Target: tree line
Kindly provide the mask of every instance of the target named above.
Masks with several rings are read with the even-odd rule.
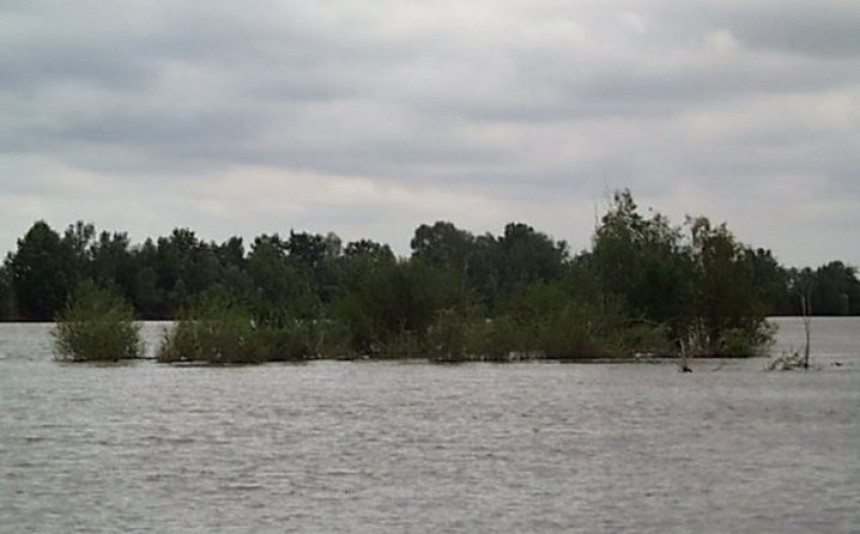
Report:
[[[133,245],[125,232],[97,232],[94,225],[78,221],[60,234],[43,221],[36,221],[0,266],[0,320],[51,321],[64,309],[70,296],[83,281],[112,290],[128,301],[139,319],[175,319],[202,301],[216,299],[241,305],[260,325],[330,324],[351,351],[368,354],[394,348],[431,347],[462,352],[478,330],[483,345],[556,354],[598,354],[626,349],[664,351],[689,343],[710,354],[745,352],[767,340],[765,316],[801,314],[804,300],[815,315],[855,315],[860,313],[860,287],[856,269],[837,260],[817,268],[785,268],[768,250],[741,244],[724,224],[714,225],[706,217],[689,217],[678,226],[659,213],[642,214],[629,191],[617,191],[593,236],[591,248],[572,255],[568,245],[522,223],[508,223],[500,235],[475,235],[448,222],[420,225],[413,234],[410,257],[397,258],[388,245],[365,239],[344,244],[338,236],[290,231],[288,236],[262,234],[247,246],[240,236],[219,243],[202,241],[189,229],[177,228],[168,236]]]

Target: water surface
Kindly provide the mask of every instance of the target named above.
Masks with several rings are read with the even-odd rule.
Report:
[[[114,365],[54,363],[47,325],[0,324],[0,532],[693,532],[856,532],[860,521],[860,348],[857,319],[827,319],[813,323],[813,371],[765,373],[766,359],[693,361],[693,374],[682,374],[671,364],[616,365],[543,363],[441,365],[381,362],[322,362],[229,368],[175,367],[143,361]],[[782,329],[775,351],[803,348],[802,324],[779,319]],[[152,351],[164,325],[147,324],[145,331]]]

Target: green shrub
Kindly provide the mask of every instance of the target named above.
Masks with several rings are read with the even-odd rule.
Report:
[[[517,359],[534,352],[529,340],[528,329],[518,324],[507,314],[494,319],[488,319],[477,313],[465,318],[460,313],[450,309],[439,311],[436,321],[428,333],[426,353],[432,359],[442,361],[509,361],[513,358]]]
[[[79,286],[74,292],[66,307],[58,316],[52,334],[57,359],[71,361],[117,361],[121,359],[139,358],[143,353],[143,345],[140,338],[140,326],[134,322],[133,308],[114,291],[97,287],[90,281]]]
[[[341,350],[345,336],[342,331],[342,325],[327,321],[304,320],[292,319],[283,314],[269,314],[261,318],[256,317],[248,307],[233,299],[217,296],[202,299],[184,313],[173,328],[166,333],[157,352],[157,360],[163,362],[206,362],[214,364],[250,364],[278,361],[300,360],[318,356],[329,350]]]
[[[741,357],[752,356],[755,352],[756,347],[753,338],[747,332],[740,328],[733,328],[725,331],[722,336],[720,346],[720,355],[731,357]]]
[[[620,351],[616,343],[611,343],[600,334],[594,320],[588,310],[584,307],[571,305],[560,312],[545,318],[543,322],[538,325],[538,336],[537,347],[546,358],[564,360],[604,358],[618,355]]]
[[[343,358],[347,357],[351,358],[357,356],[357,352],[351,342],[352,338],[352,333],[348,324],[341,320],[335,319],[326,319],[314,323],[312,328],[314,344],[313,356]]]
[[[165,362],[200,361],[218,364],[247,363],[260,363],[267,360],[270,355],[263,338],[257,330],[250,312],[236,303],[222,298],[203,299],[185,312],[173,328],[165,334],[157,354],[158,361]]]
[[[730,357],[747,357],[757,355],[772,344],[775,327],[763,321],[752,329],[734,328],[724,331],[721,338],[720,349],[720,355]]]
[[[427,342],[414,332],[408,330],[404,330],[390,338],[380,345],[380,349],[376,355],[378,358],[387,359],[393,359],[414,358],[426,356],[426,346]]]
[[[627,327],[620,333],[621,343],[628,354],[647,354],[657,356],[666,356],[673,353],[668,328],[663,325],[643,324],[634,324]]]
[[[436,320],[428,333],[426,342],[428,355],[431,359],[446,360],[467,360],[467,331],[469,326],[459,313],[452,309],[445,309],[438,312]]]
[[[317,322],[305,320],[293,320],[280,325],[261,325],[254,333],[255,344],[262,353],[266,361],[287,361],[307,359],[319,356],[322,350],[323,329]]]
[[[494,361],[508,361],[512,354],[524,354],[530,349],[527,332],[508,315],[503,315],[496,318],[474,323],[468,332],[467,343],[470,352],[477,355],[483,360]]]

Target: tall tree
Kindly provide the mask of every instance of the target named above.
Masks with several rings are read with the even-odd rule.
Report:
[[[17,308],[23,319],[29,320],[50,321],[63,307],[69,294],[78,282],[77,264],[73,249],[65,245],[59,235],[45,221],[37,221],[22,239],[18,239],[18,247],[10,262],[10,269],[15,290]]]
[[[397,261],[390,247],[368,240],[361,240],[348,243],[344,250],[342,268],[341,287],[336,301],[332,306],[332,314],[349,328],[349,345],[359,353],[370,354],[378,350],[381,344],[395,329],[386,308],[390,289],[389,283],[397,267]]]
[[[766,317],[767,307],[755,285],[755,269],[751,257],[728,230],[725,223],[715,227],[704,217],[689,219],[695,269],[694,280],[694,303],[696,315],[701,322],[703,338],[699,341],[704,343],[706,350],[718,352],[730,328],[744,332],[753,340],[760,333]]]
[[[0,321],[8,321],[17,318],[17,312],[15,306],[15,302],[14,285],[10,271],[11,254],[9,254],[4,262],[0,267]]]
[[[116,232],[112,234],[107,232],[102,232],[97,239],[90,245],[89,254],[91,265],[92,278],[97,285],[104,288],[114,286],[122,292],[123,296],[129,297],[133,294],[134,278],[134,267],[130,250],[130,240],[127,234],[123,232]]]
[[[663,215],[656,213],[649,218],[642,217],[628,189],[615,193],[610,209],[603,218],[594,238],[593,250],[588,259],[588,265],[595,269],[604,295],[617,295],[628,308],[630,316],[659,323],[666,323],[678,333],[689,319],[689,303],[691,292],[691,278],[692,266],[688,249],[683,242],[680,228],[671,225]]]
[[[71,267],[75,270],[75,277],[80,280],[90,279],[92,275],[91,268],[91,259],[90,250],[96,234],[96,230],[93,224],[78,220],[73,224],[69,225],[62,236],[62,244],[69,249],[73,264]]]
[[[857,279],[857,269],[849,266],[840,261],[834,261],[818,268],[815,272],[815,287],[813,299],[816,308],[816,313],[823,315],[850,315],[852,311],[857,312],[860,307],[860,283]]]
[[[567,244],[563,241],[555,242],[545,234],[523,223],[510,223],[505,226],[504,233],[497,242],[500,253],[500,285],[503,291],[509,294],[519,290],[536,281],[548,282],[561,279],[568,254]]]
[[[438,221],[431,226],[423,224],[416,229],[413,238],[410,243],[412,250],[412,258],[422,262],[429,266],[453,269],[461,271],[467,269],[474,238],[469,232],[459,229],[451,222]]]
[[[772,315],[778,313],[790,304],[786,298],[789,278],[788,272],[780,265],[770,250],[746,248],[745,254],[752,265],[754,286],[759,298],[765,307],[765,314]]]
[[[294,317],[316,318],[320,316],[321,308],[318,296],[314,291],[313,273],[307,267],[303,260],[297,260],[286,255],[290,244],[275,234],[270,236],[265,234],[255,238],[247,262],[248,275],[254,287],[253,304],[261,320],[278,324],[282,324]],[[306,252],[296,253],[300,257]],[[311,256],[304,256],[305,260]]]

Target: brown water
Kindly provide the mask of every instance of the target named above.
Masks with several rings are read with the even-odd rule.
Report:
[[[671,364],[640,365],[482,364],[444,366],[421,363],[337,362],[230,368],[181,368],[145,361],[116,365],[63,364],[52,361],[47,325],[0,325],[0,532],[692,532],[857,532],[860,528],[860,343],[857,319],[827,319],[813,324],[813,371],[765,372],[766,359],[693,361],[693,374],[682,374]],[[778,320],[782,327],[777,351],[802,345],[802,328],[797,320]],[[161,326],[149,324],[145,328],[152,347],[157,341]]]

